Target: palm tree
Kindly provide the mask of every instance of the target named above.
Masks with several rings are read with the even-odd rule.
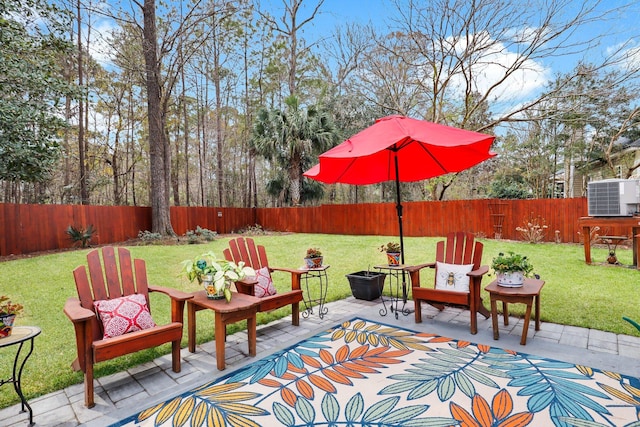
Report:
[[[300,108],[298,98],[293,95],[285,99],[286,111],[261,109],[258,113],[254,122],[252,141],[253,145],[257,152],[267,159],[273,161],[286,175],[279,178],[285,183],[275,188],[280,188],[280,202],[284,201],[287,188],[292,205],[299,205],[301,200],[302,176],[304,169],[310,167],[316,156],[330,148],[337,143],[339,135],[331,117],[319,106],[309,106],[306,111]]]

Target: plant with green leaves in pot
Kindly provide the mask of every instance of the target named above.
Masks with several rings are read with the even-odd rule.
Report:
[[[10,336],[14,325],[15,317],[23,311],[24,307],[20,304],[12,303],[9,297],[5,295],[0,295],[0,338],[2,338]]]
[[[533,270],[533,266],[527,257],[516,253],[510,250],[507,254],[501,252],[492,261],[491,267],[496,274],[499,285],[513,287],[518,287],[523,285],[525,277],[531,277]]]
[[[323,257],[322,253],[320,249],[315,247],[309,247],[306,252],[305,261],[307,268],[318,268],[322,266],[323,261]]]
[[[182,272],[192,283],[195,279],[204,286],[208,298],[213,299],[219,299],[224,298],[229,302],[232,296],[230,288],[230,283],[242,280],[248,276],[256,276],[255,270],[241,262],[237,264],[231,261],[217,258],[213,252],[209,251],[192,259],[182,261]]]
[[[387,256],[387,261],[389,266],[396,266],[400,264],[401,252],[401,245],[396,242],[389,242],[379,247],[380,252],[385,252]]]

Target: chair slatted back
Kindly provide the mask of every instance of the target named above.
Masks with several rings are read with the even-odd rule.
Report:
[[[146,272],[146,266],[144,260],[138,259],[132,260],[130,252],[127,248],[118,248],[118,262],[116,262],[116,252],[113,247],[108,246],[103,248],[90,251],[87,255],[88,275],[86,266],[78,266],[73,272],[79,299],[82,307],[94,311],[93,301],[116,298],[137,293],[144,295],[150,310],[151,310],[148,292],[148,284]],[[96,317],[93,322],[94,340],[99,340],[102,335],[102,325]],[[134,270],[135,266],[135,281],[134,278]],[[100,255],[102,251],[102,262]]]
[[[436,261],[444,262],[450,264],[473,264],[473,269],[480,268],[483,249],[483,244],[480,242],[476,242],[473,234],[465,232],[457,232],[455,233],[448,233],[446,241],[438,242],[436,248]]]
[[[150,312],[151,312],[151,304],[149,299],[148,280],[147,281],[146,264],[143,259],[134,259],[135,273],[135,288],[134,292],[145,295]]]
[[[136,283],[134,280],[132,261],[130,253],[127,249],[123,248],[118,248],[118,257],[120,272],[120,280],[118,288],[121,289],[121,295],[130,295],[136,293]],[[112,294],[109,295],[113,298]]]
[[[255,245],[253,238],[248,238],[238,237],[229,241],[229,248],[225,249],[223,252],[225,259],[238,263],[242,261],[246,265],[251,267],[255,270],[258,270],[263,267],[268,267],[268,262],[266,252],[262,245]]]

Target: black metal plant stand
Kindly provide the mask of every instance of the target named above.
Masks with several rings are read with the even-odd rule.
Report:
[[[306,292],[303,293],[303,301],[305,305],[305,309],[302,313],[303,318],[307,318],[314,313],[313,306],[314,301],[318,303],[318,314],[321,320],[328,313],[328,309],[325,305],[328,286],[328,278],[326,270],[331,266],[327,265],[316,268],[304,268],[305,273],[300,277]],[[317,280],[318,285],[317,298],[313,298],[309,283],[309,281],[314,282]]]
[[[390,292],[389,303],[389,308],[391,312],[395,314],[395,319],[399,318],[399,312],[406,316],[412,312],[406,307],[407,301],[407,296],[406,287],[404,265],[400,264],[401,265],[382,265],[374,266],[375,269],[388,271]],[[380,297],[383,303],[383,307],[379,312],[381,316],[385,316],[388,312],[383,293],[381,292]]]
[[[0,387],[6,384],[12,384],[21,401],[21,412],[29,411],[29,425],[34,426],[32,409],[25,398],[22,391],[21,382],[22,375],[26,362],[33,352],[34,346],[34,338],[41,333],[41,328],[29,326],[17,326],[12,329],[12,334],[8,337],[0,339],[0,348],[11,347],[9,346],[18,345],[18,349],[15,355],[11,378],[0,380]],[[20,363],[20,355],[24,346],[29,341],[30,346],[27,354],[23,357]]]

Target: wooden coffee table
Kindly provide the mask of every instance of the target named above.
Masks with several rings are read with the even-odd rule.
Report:
[[[531,315],[532,307],[535,303],[535,330],[540,331],[540,292],[545,283],[543,280],[526,278],[522,287],[507,287],[499,286],[497,280],[490,283],[485,289],[490,295],[491,310],[494,341],[499,339],[498,319],[497,310],[497,301],[502,301],[504,321],[504,325],[508,326],[508,303],[522,303],[527,305],[522,335],[520,345],[526,345],[527,334]]]
[[[193,293],[193,298],[187,301],[188,323],[188,348],[191,353],[195,352],[196,342],[196,312],[205,309],[209,309],[215,311],[215,334],[217,367],[220,371],[225,369],[225,355],[226,325],[246,319],[247,321],[248,344],[249,356],[256,356],[256,314],[260,299],[256,297],[239,293],[233,292],[230,303],[223,299],[218,300],[208,299],[204,290]]]

